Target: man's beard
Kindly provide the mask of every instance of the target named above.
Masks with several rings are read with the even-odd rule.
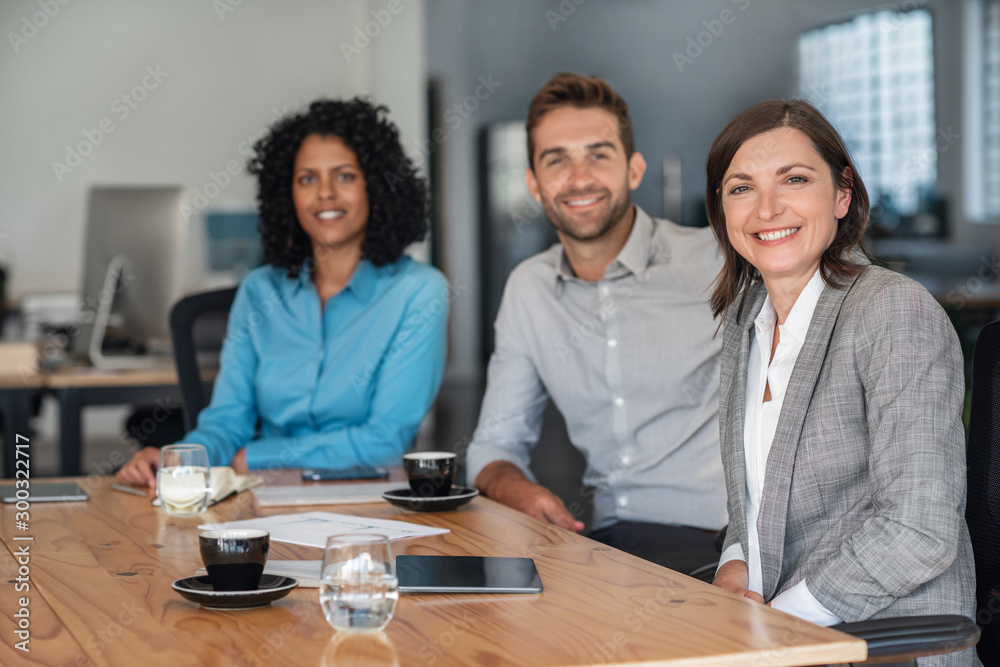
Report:
[[[557,198],[561,200],[572,199],[585,199],[601,196],[607,197],[610,203],[604,216],[598,218],[592,229],[584,229],[582,225],[572,217],[572,212],[567,216],[562,216],[560,207],[553,200],[543,196],[542,201],[543,207],[548,218],[558,232],[574,240],[583,242],[594,241],[606,235],[625,215],[631,207],[631,201],[627,186],[621,199],[614,199],[611,192],[606,189],[591,191],[571,191],[557,194]],[[587,227],[591,226],[588,220]]]

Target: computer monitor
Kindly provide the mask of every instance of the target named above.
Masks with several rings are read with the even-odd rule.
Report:
[[[208,210],[204,214],[207,245],[207,276],[227,276],[233,284],[239,283],[249,271],[261,265],[263,258],[260,231],[260,216],[256,209],[241,208],[230,210]]]
[[[83,285],[83,324],[74,349],[85,354],[95,366],[106,368],[134,368],[169,363],[170,337],[168,317],[173,303],[182,295],[184,288],[183,250],[186,238],[186,224],[179,210],[185,193],[181,186],[95,186],[90,189],[86,225]]]

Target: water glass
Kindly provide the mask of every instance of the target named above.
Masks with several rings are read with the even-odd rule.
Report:
[[[319,591],[320,604],[329,623],[336,630],[355,633],[381,632],[392,617],[398,597],[398,584],[388,538],[381,535],[359,534],[329,536],[324,552]]]
[[[168,445],[161,449],[157,477],[157,492],[162,506],[168,515],[178,517],[192,517],[205,513],[210,495],[210,477],[207,453],[204,446],[195,444]]]

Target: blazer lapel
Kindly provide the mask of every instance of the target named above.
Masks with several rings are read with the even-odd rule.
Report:
[[[832,333],[845,298],[855,282],[856,277],[841,288],[825,287],[818,301],[802,347],[791,374],[766,465],[764,492],[757,521],[762,569],[762,581],[765,600],[770,600],[776,593],[782,567],[787,521],[789,494],[795,458],[804,422],[828,349]]]
[[[722,438],[724,468],[728,477],[727,488],[736,492],[735,511],[730,516],[730,529],[734,528],[745,553],[749,553],[746,523],[746,481],[744,431],[747,373],[751,332],[754,327],[754,320],[762,307],[766,296],[763,284],[758,283],[748,295],[743,310],[738,319],[734,316],[726,324],[724,335],[723,350],[735,351],[735,359],[722,365],[719,421],[726,431]]]

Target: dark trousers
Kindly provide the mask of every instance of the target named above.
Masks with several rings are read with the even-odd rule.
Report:
[[[698,568],[718,561],[719,553],[714,545],[717,532],[689,527],[643,522],[621,521],[608,527],[593,531],[587,536],[592,539],[679,572],[687,574]]]

